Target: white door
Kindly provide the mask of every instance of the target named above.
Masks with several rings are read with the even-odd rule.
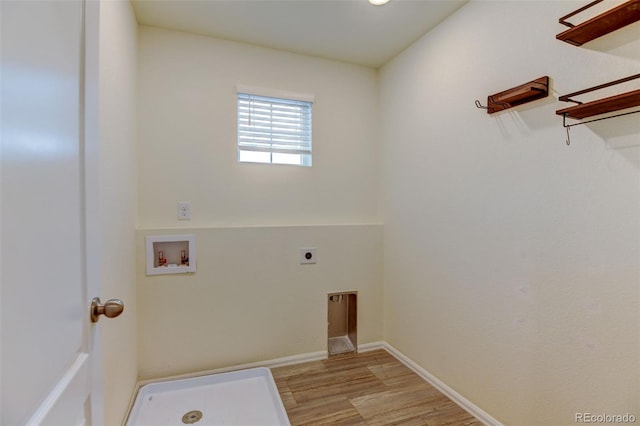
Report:
[[[95,327],[89,322],[89,301],[98,291],[86,287],[86,246],[93,243],[86,240],[84,120],[84,91],[83,0],[45,1],[0,0],[1,38],[1,325],[1,424],[5,426],[35,424],[68,426],[92,423],[92,411],[100,411],[100,401],[91,400],[94,364],[91,342]]]

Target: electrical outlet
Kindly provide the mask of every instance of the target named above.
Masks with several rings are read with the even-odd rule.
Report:
[[[177,216],[178,220],[191,220],[191,202],[189,201],[181,201],[177,203]]]
[[[318,250],[314,247],[309,247],[305,248],[301,248],[300,251],[300,264],[313,264],[317,263],[317,257],[316,250]]]

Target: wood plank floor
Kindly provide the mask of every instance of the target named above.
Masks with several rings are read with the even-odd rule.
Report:
[[[409,425],[449,425],[482,426],[481,422],[457,405],[383,349],[373,351],[336,357],[328,359],[271,369],[292,426],[305,425]]]

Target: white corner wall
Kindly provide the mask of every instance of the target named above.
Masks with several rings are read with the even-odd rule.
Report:
[[[130,2],[123,0],[100,1],[99,80],[99,192],[98,197],[100,222],[99,229],[100,238],[99,259],[89,259],[99,264],[101,287],[101,299],[119,298],[125,302],[125,309],[122,315],[116,319],[102,319],[99,324],[102,340],[102,352],[104,379],[105,425],[115,425],[123,422],[137,379],[136,251],[135,234],[137,219],[136,95],[137,63],[137,23]]]
[[[146,379],[226,367],[327,349],[327,292],[359,290],[359,344],[379,341],[382,335],[382,228],[379,210],[379,158],[377,74],[373,69],[200,36],[142,26],[139,30],[138,106],[139,194],[138,265],[139,375]],[[313,118],[313,167],[237,163],[236,84],[276,89],[314,95]],[[197,272],[186,275],[145,276],[144,235],[196,234]],[[317,265],[299,265],[299,248],[318,247]],[[177,201],[192,202],[192,221],[177,221]]]
[[[636,23],[579,48],[554,39],[563,28],[556,20],[578,7],[572,1],[471,1],[380,71],[383,183],[385,315],[384,339],[500,422],[512,425],[568,425],[576,423],[576,413],[633,414],[640,419],[640,190],[640,119],[633,115],[572,128],[570,148],[565,145],[566,134],[556,110],[566,105],[557,101],[558,96],[637,73],[640,62],[640,26]],[[475,98],[486,104],[486,96],[548,74],[553,79],[550,98],[492,115],[474,107]]]

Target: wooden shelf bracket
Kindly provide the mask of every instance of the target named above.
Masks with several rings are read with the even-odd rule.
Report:
[[[567,118],[581,120],[586,118],[640,106],[640,89],[632,90],[624,93],[587,102],[582,102],[572,99],[573,97],[588,93],[630,81],[640,79],[640,74],[636,74],[628,77],[568,94],[559,97],[559,101],[576,103],[576,105],[558,110],[555,113],[563,117],[563,126],[567,131],[567,145],[570,145],[569,130],[570,127],[632,114],[640,113],[640,109],[632,111],[576,123],[572,124],[567,124]]]
[[[476,107],[486,109],[488,114],[490,114],[539,99],[543,98],[548,96],[549,88],[549,77],[545,76],[537,79],[498,93],[488,96],[487,101],[487,106],[482,106],[479,100],[475,101]]]

